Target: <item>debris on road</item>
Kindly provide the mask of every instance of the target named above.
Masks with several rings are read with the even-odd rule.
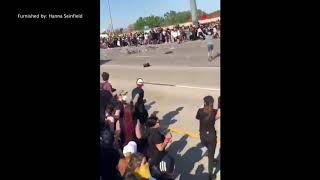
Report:
[[[149,67],[152,66],[148,63],[145,63],[144,62],[143,67]]]
[[[173,53],[173,51],[167,51],[163,54],[169,54]]]

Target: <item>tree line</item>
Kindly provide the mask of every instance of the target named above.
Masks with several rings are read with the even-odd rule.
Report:
[[[132,26],[134,30],[139,31],[143,30],[145,26],[147,26],[151,28],[159,26],[165,26],[174,25],[187,22],[191,19],[191,12],[189,11],[178,12],[174,11],[170,10],[172,11],[166,13],[162,16],[155,16],[153,15],[145,17],[139,17],[133,25],[129,25],[128,28],[132,28]],[[199,9],[197,11],[197,15],[200,16],[207,15],[205,12]]]

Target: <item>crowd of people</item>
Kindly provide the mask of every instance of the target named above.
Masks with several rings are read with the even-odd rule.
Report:
[[[145,105],[146,100],[144,96],[144,89],[143,91],[144,82],[142,78],[137,79],[136,86],[131,93],[131,99],[127,102],[127,92],[123,92],[115,93],[118,91],[113,88],[109,80],[109,74],[103,71],[102,76],[103,81],[100,85],[100,132],[101,154],[101,180],[105,180],[109,179],[116,180],[172,180],[175,178],[174,169],[174,159],[166,150],[167,145],[172,142],[172,134],[168,131],[161,130],[159,118],[154,114],[149,115]],[[220,110],[213,109],[213,104],[214,100],[212,96],[206,96],[204,99],[204,107],[199,109],[196,115],[196,119],[200,120],[200,135],[202,144],[208,148],[209,166],[209,179],[213,178],[213,166],[215,161],[214,157],[216,144],[216,132],[214,126],[216,118],[220,118]]]
[[[100,48],[109,48],[129,46],[133,46],[153,44],[174,43],[174,42],[181,43],[185,41],[191,41],[195,40],[200,39],[204,40],[206,35],[209,31],[212,32],[214,38],[219,38],[220,36],[218,32],[220,29],[220,20],[210,23],[194,25],[186,26],[177,26],[171,29],[169,28],[165,28],[157,27],[153,28],[148,32],[140,32],[123,34],[116,36],[112,35],[108,37],[100,37]]]

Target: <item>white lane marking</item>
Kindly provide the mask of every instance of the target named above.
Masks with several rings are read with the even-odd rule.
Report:
[[[213,91],[220,91],[220,89],[210,88],[199,87],[191,86],[179,85],[167,84],[157,83],[145,82],[145,84],[154,85],[165,86],[178,87],[183,88],[198,89]]]
[[[197,87],[189,86],[179,85],[175,85],[175,87],[187,88],[196,89],[200,89],[214,91],[220,91],[220,89],[209,88]]]
[[[145,58],[150,57],[152,56],[136,56],[136,57],[140,57],[144,58],[145,57]]]

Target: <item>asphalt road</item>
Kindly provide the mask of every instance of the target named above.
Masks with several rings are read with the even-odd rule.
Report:
[[[212,62],[208,62],[207,53],[207,45],[205,41],[201,40],[191,41],[180,44],[175,43],[169,44],[153,45],[141,46],[137,48],[131,48],[125,47],[109,49],[100,49],[100,57],[101,63],[106,63],[112,65],[127,65],[142,66],[143,63],[148,62],[155,66],[178,66],[201,67],[220,67],[220,55]],[[220,39],[214,39],[214,54],[220,53]],[[139,52],[132,54],[126,54],[126,49],[135,50],[140,49],[141,52]]]

